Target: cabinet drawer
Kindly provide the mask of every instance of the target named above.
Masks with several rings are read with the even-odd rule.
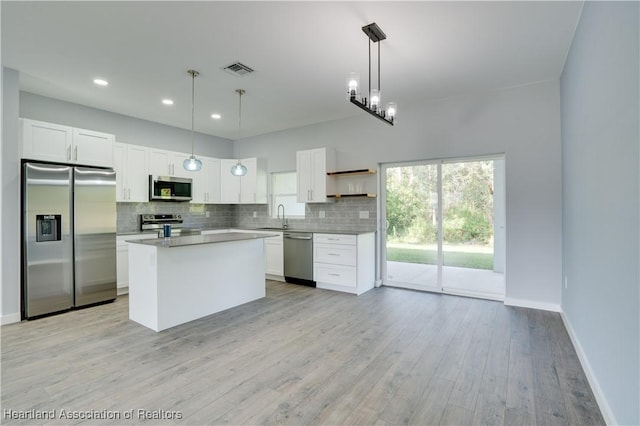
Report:
[[[357,238],[356,235],[334,234],[328,234],[314,233],[314,242],[323,243],[333,244],[352,245],[356,245]]]
[[[314,280],[318,282],[356,288],[357,286],[357,281],[356,268],[351,266],[332,265],[328,264],[316,263],[314,269]]]
[[[319,244],[314,244],[314,261],[317,262],[350,266],[357,266],[356,246],[351,246],[332,244]]]

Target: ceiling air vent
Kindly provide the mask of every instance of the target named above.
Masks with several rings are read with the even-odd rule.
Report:
[[[243,76],[250,73],[254,72],[255,71],[251,68],[239,62],[237,62],[225,67],[224,70],[232,74],[239,76]]]

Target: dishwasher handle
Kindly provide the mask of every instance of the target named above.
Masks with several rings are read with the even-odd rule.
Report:
[[[286,234],[286,232],[283,236],[288,239],[308,240],[312,240],[312,236],[295,236],[290,234]]]

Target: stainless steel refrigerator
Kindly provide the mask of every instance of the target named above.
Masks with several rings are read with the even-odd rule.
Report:
[[[29,162],[24,162],[22,168],[22,204],[23,210],[22,227],[23,237],[22,260],[22,317],[27,319],[73,308],[114,300],[116,295],[116,226],[115,172],[111,169]]]

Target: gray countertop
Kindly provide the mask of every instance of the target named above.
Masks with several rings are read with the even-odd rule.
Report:
[[[263,233],[266,232],[282,232],[286,231],[293,232],[306,232],[317,233],[334,234],[357,235],[372,233],[376,230],[366,231],[345,230],[302,228],[293,228],[283,229],[279,228],[241,227],[220,227],[218,228],[187,229],[185,231],[189,232],[225,229],[235,229],[255,231]],[[134,235],[153,233],[157,233],[158,231],[133,231],[127,232],[118,233],[119,236]]]
[[[195,245],[219,243],[267,238],[277,235],[266,231],[261,232],[251,233],[230,232],[217,234],[201,235],[192,235],[164,238],[129,240],[127,242],[166,248],[171,248]]]
[[[277,228],[259,228],[239,227],[234,229],[239,229],[254,230],[258,232],[307,232],[312,233],[333,234],[356,235],[371,233],[375,232],[374,230],[368,231],[342,230],[329,229],[305,228],[289,228],[285,229]]]

